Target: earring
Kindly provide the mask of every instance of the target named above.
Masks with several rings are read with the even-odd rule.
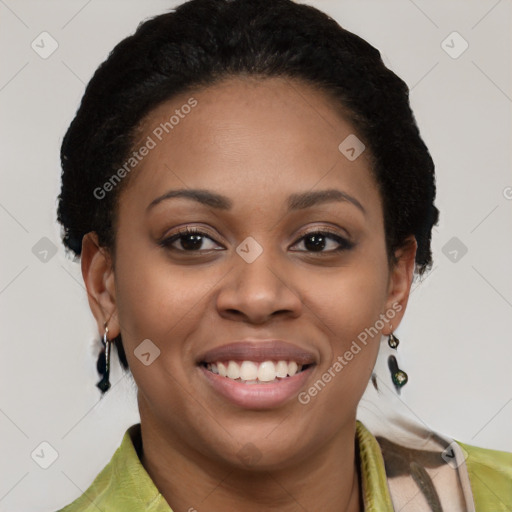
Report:
[[[391,355],[388,359],[388,366],[390,370],[391,374],[392,381],[396,388],[398,392],[408,381],[408,377],[407,373],[400,369],[395,356]],[[388,344],[391,348],[396,350],[399,344],[398,338],[391,333],[388,339]]]
[[[110,348],[111,342],[108,338],[108,328],[105,322],[105,331],[102,339],[102,343],[104,347],[100,353],[97,364],[97,369],[99,373],[103,375],[102,379],[96,385],[104,394],[111,386],[109,381],[110,363]]]
[[[392,332],[389,336],[388,341],[388,345],[393,349],[397,349],[397,348],[399,344],[399,340],[397,337],[396,338]]]

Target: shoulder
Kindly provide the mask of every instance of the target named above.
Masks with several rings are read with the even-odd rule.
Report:
[[[74,501],[56,512],[97,512],[98,510],[102,510],[102,504],[111,491],[111,487],[112,475],[114,471],[114,463],[113,461],[118,451],[109,462],[95,478],[86,491],[77,498]]]
[[[122,441],[109,462],[97,476],[85,492],[74,501],[57,512],[88,512],[109,511],[136,512],[143,510],[150,512],[172,512],[167,503],[156,487],[140,461],[138,453],[141,445],[140,422],[128,428],[123,437]]]
[[[495,512],[512,510],[512,453],[482,448],[456,441],[463,450],[475,504],[476,512],[492,511]]]

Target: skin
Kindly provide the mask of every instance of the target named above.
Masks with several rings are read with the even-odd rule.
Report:
[[[391,267],[387,257],[381,197],[370,168],[369,149],[352,162],[340,153],[337,145],[356,130],[337,112],[327,95],[297,81],[274,79],[232,79],[173,98],[157,107],[140,126],[141,141],[193,95],[199,104],[140,163],[120,197],[115,262],[107,250],[99,246],[94,232],[83,239],[82,270],[100,335],[107,320],[110,340],[121,332],[130,368],[137,385],[143,444],[142,464],[174,511],[275,510],[359,511],[363,508],[354,445],[357,405],[368,383],[378,352],[380,335],[375,337],[306,405],[294,397],[278,408],[247,410],[234,405],[214,391],[196,366],[196,357],[205,350],[245,337],[285,339],[314,353],[318,361],[303,390],[307,389],[347,351],[358,335],[398,303],[402,307],[380,333],[385,336],[398,327],[406,308],[412,280],[416,245],[413,239],[396,253],[397,262]],[[232,210],[221,210],[184,198],[166,199],[146,213],[147,205],[167,191],[184,188],[208,189],[232,199]],[[358,200],[365,212],[349,201],[327,202],[287,213],[288,195],[335,188]],[[200,251],[184,251],[183,238],[166,248],[158,243],[187,224],[207,233]],[[328,237],[323,248],[316,249],[302,236],[326,228],[353,243],[353,247],[336,253],[337,241]],[[263,253],[250,265],[236,253],[237,246],[250,235],[263,247]],[[147,367],[133,355],[138,345],[148,337],[161,350],[160,356]],[[249,467],[237,453],[249,442],[261,457]]]

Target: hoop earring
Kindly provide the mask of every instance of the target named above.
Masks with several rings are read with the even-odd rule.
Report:
[[[391,373],[391,377],[392,381],[398,393],[400,390],[408,381],[408,377],[407,373],[402,370],[398,367],[397,359],[394,355],[388,356],[388,366]],[[388,339],[388,344],[391,348],[396,350],[399,344],[398,338],[391,333]]]
[[[97,364],[97,368],[99,373],[103,375],[102,379],[95,385],[104,393],[111,387],[109,380],[110,366],[110,350],[111,342],[108,338],[108,328],[105,322],[105,329],[104,334],[102,339],[102,343],[104,347],[100,353]]]

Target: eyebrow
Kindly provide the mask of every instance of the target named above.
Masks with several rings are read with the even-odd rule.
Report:
[[[317,205],[329,202],[349,202],[366,214],[366,211],[360,202],[352,196],[342,191],[335,189],[328,189],[319,191],[311,191],[300,193],[290,195],[288,199],[288,211],[310,208]],[[233,206],[233,201],[228,197],[203,189],[179,189],[177,190],[171,190],[153,200],[146,209],[147,212],[163,201],[175,198],[185,198],[193,200],[199,203],[216,209],[225,210],[230,210]]]

